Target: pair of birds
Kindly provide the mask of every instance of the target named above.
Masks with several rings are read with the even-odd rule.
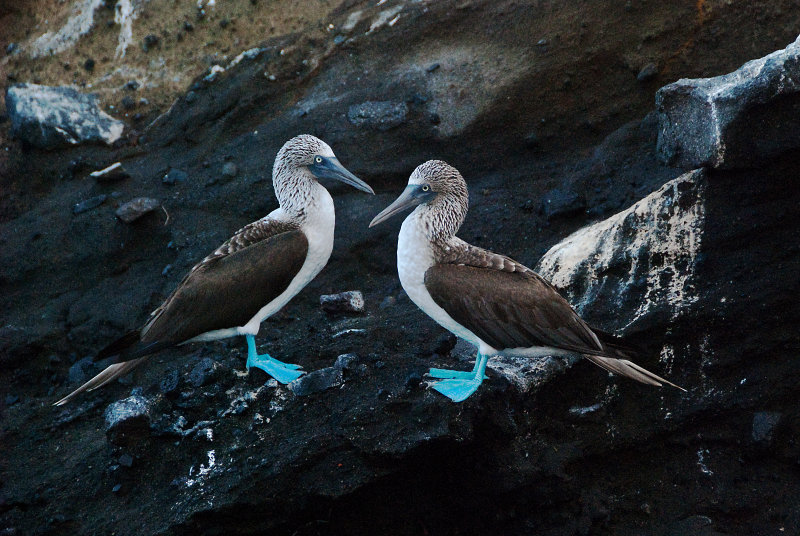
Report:
[[[397,250],[398,274],[403,287],[414,303],[442,326],[478,348],[475,365],[471,372],[432,368],[429,375],[440,380],[431,387],[457,403],[464,400],[477,390],[484,378],[488,358],[497,355],[537,356],[579,354],[605,369],[649,385],[673,384],[624,358],[634,354],[614,337],[588,327],[556,289],[533,271],[507,257],[471,245],[454,236],[467,215],[468,197],[466,182],[454,167],[433,159],[415,168],[401,196],[373,219],[370,228],[407,209],[417,207],[402,223]],[[257,354],[255,341],[261,322],[278,311],[319,273],[332,253],[335,218],[332,197],[317,179],[335,179],[368,193],[375,194],[367,184],[345,169],[325,142],[307,134],[289,140],[278,152],[273,169],[273,187],[280,206],[265,217],[246,226],[190,270],[178,286],[141,329],[131,331],[99,352],[95,359],[115,357],[115,362],[54,405],[63,405],[84,391],[96,389],[129,372],[157,351],[177,345],[244,335],[248,346],[247,369],[258,367],[282,383],[292,382],[303,374],[298,365],[284,363],[266,354]]]

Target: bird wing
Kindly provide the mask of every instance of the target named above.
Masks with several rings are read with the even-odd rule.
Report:
[[[489,260],[494,266],[471,266],[468,261],[456,264],[437,263],[426,271],[424,283],[433,300],[455,320],[496,349],[527,348],[541,346],[553,347],[583,353],[605,353],[602,345],[589,327],[577,314],[563,297],[549,283],[529,269],[501,255],[499,259],[476,259],[483,265]]]
[[[141,342],[147,344],[155,343],[176,344],[210,331],[241,326],[247,323],[258,311],[285,291],[304,264],[308,250],[308,240],[299,228],[284,223],[261,220],[245,227],[192,269],[175,290],[156,311],[141,332]]]
[[[460,241],[455,242],[437,252],[438,262],[426,271],[424,283],[433,300],[455,320],[496,349],[527,348],[539,346],[553,347],[579,353],[597,366],[646,384],[659,386],[667,384],[685,391],[683,388],[624,358],[637,353],[614,337],[599,331],[603,343],[587,323],[582,320],[570,305],[549,282],[525,266],[507,257],[483,250]]]

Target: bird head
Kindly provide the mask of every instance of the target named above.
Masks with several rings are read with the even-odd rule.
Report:
[[[468,193],[466,183],[460,173],[456,169],[445,162],[438,160],[430,160],[418,166],[411,175],[407,186],[398,198],[371,221],[370,227],[378,224],[407,209],[420,205],[426,205],[438,212],[444,217],[451,216],[457,221],[456,229],[463,221],[468,205]]]
[[[345,168],[339,161],[328,144],[312,135],[304,134],[295,137],[286,142],[280,150],[276,158],[273,171],[273,177],[283,176],[287,171],[306,170],[317,179],[333,179],[342,182],[362,191],[373,194],[372,188]]]

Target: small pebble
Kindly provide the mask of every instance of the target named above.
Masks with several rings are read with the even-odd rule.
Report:
[[[637,81],[644,83],[654,79],[658,74],[658,70],[657,66],[653,63],[649,63],[643,67],[640,71],[637,76]]]
[[[343,313],[363,313],[365,302],[361,291],[357,290],[328,295],[324,295],[320,296],[320,304],[323,310],[330,314]]]
[[[143,40],[142,44],[142,48],[146,53],[152,48],[159,44],[159,37],[154,34],[148,34]]]
[[[115,212],[116,216],[126,223],[131,223],[157,208],[161,205],[160,201],[152,198],[140,197],[123,204]]]
[[[228,162],[223,165],[222,173],[224,176],[231,177],[235,177],[238,173],[238,168],[234,162]]]
[[[76,215],[81,213],[86,212],[99,206],[104,203],[108,195],[102,194],[78,203],[73,206],[72,211]]]

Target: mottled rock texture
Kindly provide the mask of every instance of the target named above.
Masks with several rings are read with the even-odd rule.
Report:
[[[2,154],[0,215],[0,397],[3,407],[0,467],[0,532],[54,535],[457,534],[631,535],[798,534],[800,416],[797,405],[800,248],[796,245],[800,158],[797,149],[765,159],[760,166],[690,173],[664,166],[656,157],[657,117],[652,114],[654,83],[636,81],[642,65],[657,64],[659,82],[725,74],[794,40],[800,17],[793,2],[635,2],[563,3],[444,0],[430,3],[344,2],[332,17],[333,28],[310,40],[301,32],[272,39],[207,83],[199,76],[168,112],[119,147],[81,146],[46,152],[14,142]],[[552,248],[559,263],[550,273],[590,322],[643,348],[639,363],[689,389],[687,394],[618,379],[579,359],[492,360],[482,389],[462,405],[453,404],[426,387],[428,367],[471,369],[475,350],[457,343],[408,301],[397,280],[395,248],[400,219],[369,230],[370,219],[397,196],[416,164],[441,157],[461,169],[470,187],[470,213],[459,236],[533,266]],[[328,183],[337,208],[336,244],[329,265],[283,311],[264,323],[258,336],[259,350],[329,376],[303,397],[254,369],[246,376],[243,340],[188,345],[158,354],[132,374],[61,409],[49,405],[71,389],[70,367],[147,318],[192,266],[239,228],[276,208],[269,174],[277,148],[300,131],[319,135],[331,145],[344,165],[376,187],[376,197]],[[383,132],[350,123],[349,107],[368,102],[406,103],[405,122]],[[145,399],[148,409],[130,432],[112,442],[104,431],[104,409],[131,396]],[[114,216],[116,199],[162,198],[170,215],[123,225]],[[320,308],[319,295],[360,288],[366,300],[363,315],[332,318]],[[586,207],[547,220],[539,202],[555,189],[582,197]],[[148,58],[168,53],[182,18],[166,34],[137,26],[136,42],[151,32],[163,36]],[[108,185],[87,176],[119,161],[131,177]],[[201,20],[193,3],[188,14],[197,34],[204,24],[220,29],[209,7]],[[103,195],[106,202],[74,215],[73,204]],[[225,162],[237,162],[236,177],[220,177]],[[162,181],[172,168],[187,174],[168,185]],[[555,253],[585,243],[584,255]],[[247,20],[240,17],[223,31],[240,30]]]
[[[10,87],[6,95],[7,112],[12,124],[11,133],[31,145],[45,149],[49,149],[89,142],[100,142],[111,144],[121,137],[125,124],[103,112],[99,107],[96,96],[82,93],[68,87],[51,87],[32,84],[18,84]]]
[[[757,165],[783,152],[800,147],[800,37],[784,49],[748,62],[732,73],[710,78],[679,80],[660,89],[656,94],[656,104],[659,116],[658,155],[667,164],[687,168],[706,166],[730,169]]]

